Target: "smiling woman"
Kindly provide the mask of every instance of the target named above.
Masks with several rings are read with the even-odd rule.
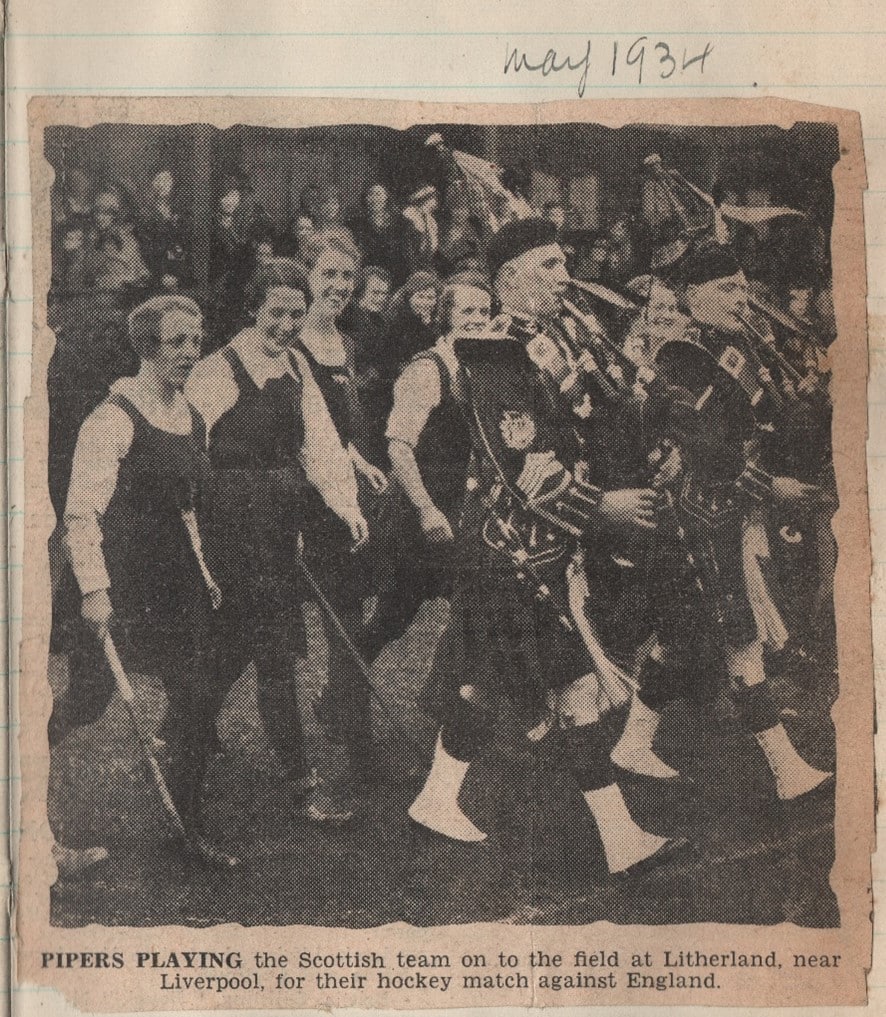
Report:
[[[355,376],[353,343],[340,332],[337,322],[352,298],[361,256],[349,233],[339,228],[318,232],[308,252],[309,280],[313,301],[301,338],[301,347],[326,402],[341,441],[349,453],[355,480],[360,477],[371,495],[382,495],[388,487],[385,473],[366,459],[365,429]],[[353,817],[356,796],[365,790],[367,776],[372,770],[372,737],[369,691],[350,650],[344,645],[328,612],[322,615],[329,646],[328,679],[315,711],[331,740],[343,743],[348,757],[350,784],[346,798],[337,804],[331,799],[322,803],[322,810],[310,818]],[[318,497],[311,497],[306,511],[305,560],[314,574],[324,576],[324,594],[348,632],[356,632],[361,624],[362,598],[367,591],[367,563],[363,554],[358,556],[346,530]]]

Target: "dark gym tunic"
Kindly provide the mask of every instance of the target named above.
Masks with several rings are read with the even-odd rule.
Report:
[[[337,601],[343,596],[346,602],[366,591],[368,586],[368,578],[364,555],[350,552],[352,541],[348,527],[330,510],[317,492],[313,489],[307,493],[304,512],[305,559],[309,566],[327,579],[328,592]],[[357,446],[363,432],[360,402],[353,372],[349,363],[342,365],[327,365],[320,363],[306,346],[299,344],[299,349],[308,362],[313,376],[324,399],[342,445],[346,450],[350,444]]]
[[[101,546],[117,628],[118,649],[130,667],[157,669],[167,662],[176,662],[192,646],[195,616],[201,615],[208,603],[207,591],[182,518],[182,512],[194,509],[205,459],[205,431],[196,413],[192,413],[192,432],[180,435],[156,427],[121,393],[112,393],[103,405],[115,406],[125,412],[132,422],[133,438],[126,455],[120,460],[115,491],[100,518]],[[80,510],[69,502],[68,513]]]
[[[181,513],[195,509],[204,459],[205,433],[201,421],[192,412],[192,429],[187,435],[168,432],[151,424],[128,398],[116,391],[102,405],[118,407],[131,419],[133,433],[129,448],[119,461],[115,488],[107,506],[88,504],[93,493],[102,499],[100,482],[90,484],[88,453],[75,463],[66,515],[69,551],[83,594],[107,587],[114,612],[110,631],[127,669],[161,674],[169,703],[164,731],[170,758],[168,773],[170,788],[180,810],[188,817],[198,812],[197,795],[205,768],[210,737],[205,719],[212,696],[208,662],[211,609],[207,589]],[[79,620],[79,597],[67,600],[78,616],[70,615],[69,689],[55,704],[49,727],[50,743],[56,744],[72,727],[92,723],[103,714],[116,688],[97,637]],[[76,475],[82,461],[85,476]]]
[[[388,424],[388,438],[403,441],[413,447],[416,463],[424,485],[433,503],[446,517],[454,533],[458,530],[465,493],[466,478],[472,451],[470,431],[464,412],[458,379],[453,379],[451,368],[438,350],[432,348],[415,356],[409,365],[422,364],[433,365],[439,380],[440,399],[428,415],[417,439],[413,442],[415,426],[397,403]],[[391,497],[397,502],[396,529],[390,548],[391,557],[403,568],[426,568],[435,572],[436,576],[424,576],[424,596],[430,597],[447,594],[454,562],[451,544],[430,545],[421,529],[417,511],[398,486]],[[405,384],[410,378],[408,366],[399,385]],[[427,413],[427,401],[415,409],[420,413]],[[436,591],[431,588],[430,582],[437,586]]]
[[[229,604],[244,618],[263,617],[269,613],[285,612],[293,648],[300,656],[306,652],[302,613],[296,609],[301,588],[296,558],[306,481],[300,458],[304,439],[300,381],[290,373],[268,380],[260,390],[230,345],[219,352],[230,367],[239,394],[235,405],[220,416],[209,433],[209,456],[214,474],[206,537],[208,560]]]

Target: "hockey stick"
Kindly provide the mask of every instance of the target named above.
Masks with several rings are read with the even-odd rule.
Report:
[[[326,596],[318,581],[305,562],[301,555],[296,553],[296,563],[300,571],[314,593],[320,605],[332,623],[337,633],[363,678],[370,694],[384,715],[391,729],[407,742],[424,759],[426,751],[394,718],[387,704],[373,684],[371,669],[354,643],[346,628]]]
[[[176,835],[182,839],[188,849],[194,852],[207,862],[220,868],[233,869],[240,866],[240,860],[216,849],[201,836],[189,834],[173,799],[159,763],[154,752],[151,735],[144,729],[135,711],[135,693],[124,669],[112,637],[105,629],[99,636],[105,659],[111,671],[118,691],[124,703],[164,811]]]

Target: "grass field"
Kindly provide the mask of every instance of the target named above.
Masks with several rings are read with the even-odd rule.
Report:
[[[421,926],[490,919],[518,923],[585,923],[603,919],[627,925],[709,921],[768,924],[785,920],[816,927],[839,924],[835,899],[827,881],[833,855],[833,788],[786,805],[777,802],[771,777],[757,745],[742,734],[714,697],[670,709],[662,726],[660,752],[686,778],[674,789],[638,777],[623,784],[632,813],[649,829],[688,836],[691,848],[660,867],[622,882],[607,880],[598,836],[580,794],[551,746],[516,751],[505,738],[470,772],[462,798],[465,811],[491,836],[481,845],[460,845],[414,827],[405,812],[422,781],[435,733],[414,705],[448,609],[441,601],[425,605],[414,625],[376,664],[377,683],[390,715],[421,747],[410,745],[377,709],[375,731],[382,771],[357,820],[339,829],[318,828],[307,820],[277,769],[258,722],[253,677],[248,670],[230,695],[218,727],[226,751],[212,764],[203,804],[209,832],[247,863],[236,877],[222,877],[195,866],[169,835],[122,706],[116,699],[98,723],[73,732],[54,754],[49,791],[49,816],[58,838],[69,844],[105,843],[112,858],[94,879],[57,883],[52,890],[52,921],[58,925],[266,924],[365,927],[405,920]],[[833,733],[828,714],[832,692],[828,676],[805,675],[802,682],[785,678],[773,684],[791,735],[810,763],[833,768]],[[308,606],[310,656],[303,668],[304,713],[311,751],[325,770],[341,769],[340,751],[326,744],[307,704],[321,682],[325,651],[317,613]],[[148,676],[134,676],[141,715],[150,726],[159,727],[165,705],[159,682]],[[51,658],[50,681],[56,694],[65,684],[65,661]],[[611,716],[613,740],[623,717]]]

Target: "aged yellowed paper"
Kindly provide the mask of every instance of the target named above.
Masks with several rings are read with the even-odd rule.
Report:
[[[72,388],[70,372],[88,349],[106,354],[123,321],[140,363],[127,370],[84,426],[68,469],[64,538],[85,606],[92,585],[95,559],[112,578],[108,587],[117,617],[132,618],[131,626],[57,633],[60,643],[50,648],[50,565],[42,550],[26,568],[22,701],[29,712],[31,793],[23,797],[22,824],[39,835],[24,841],[20,872],[18,975],[65,993],[84,1008],[247,1004],[412,1007],[586,1003],[590,991],[596,1002],[657,1002],[664,990],[672,1002],[811,1005],[862,1002],[871,941],[867,889],[873,817],[870,812],[871,754],[863,749],[872,727],[863,438],[866,375],[864,293],[858,283],[864,250],[860,205],[865,177],[857,118],[837,110],[778,102],[670,102],[663,109],[654,104],[596,103],[591,121],[585,106],[559,103],[520,107],[294,101],[36,100],[31,107],[35,293],[58,293],[47,307],[35,301],[34,379],[25,435],[30,484],[29,547],[45,547],[55,527],[47,492],[47,424],[56,428],[57,457],[75,397],[85,398],[84,380]],[[464,514],[452,524],[458,529],[450,557],[479,546],[447,593],[453,606],[408,629],[405,636],[427,648],[398,640],[399,630],[383,628],[376,667],[350,680],[376,682],[376,743],[339,721],[347,760],[338,770],[328,760],[335,727],[318,712],[322,731],[309,722],[305,753],[331,788],[353,788],[356,769],[373,755],[368,791],[299,791],[283,766],[297,731],[275,743],[274,717],[261,712],[275,653],[292,634],[240,599],[248,571],[269,546],[305,564],[301,597],[320,602],[307,612],[309,639],[323,639],[318,623],[331,620],[325,636],[345,653],[331,668],[365,662],[367,623],[352,615],[349,628],[346,596],[330,593],[340,575],[365,579],[370,570],[336,558],[335,543],[320,544],[307,521],[303,548],[272,543],[256,551],[251,528],[264,509],[254,493],[234,535],[235,546],[249,548],[237,575],[227,578],[210,513],[227,509],[256,474],[268,499],[267,478],[277,476],[280,435],[244,460],[244,441],[268,439],[269,428],[317,428],[319,407],[286,425],[287,400],[268,417],[261,392],[242,374],[250,328],[280,334],[278,321],[293,316],[305,335],[314,319],[297,317],[327,300],[337,320],[354,284],[331,273],[346,272],[357,225],[313,224],[335,257],[304,253],[310,289],[301,292],[273,228],[277,167],[293,152],[314,159],[331,150],[335,175],[345,181],[349,170],[371,183],[386,143],[418,161],[429,144],[440,152],[445,171],[455,179],[431,177],[441,192],[462,187],[498,219],[489,237],[474,227],[491,266],[491,287],[476,264],[441,272],[454,312],[462,307],[463,289],[514,308],[522,292],[561,294],[533,281],[554,269],[542,262],[508,292],[508,272],[518,270],[533,252],[567,248],[578,293],[561,297],[575,320],[609,327],[604,347],[583,346],[597,370],[620,333],[604,305],[573,303],[584,293],[622,311],[636,289],[606,277],[602,283],[578,258],[594,259],[594,201],[571,197],[586,224],[558,237],[555,222],[518,208],[520,185],[486,180],[490,155],[539,151],[538,141],[591,140],[623,163],[606,181],[640,182],[642,204],[651,218],[662,201],[679,211],[677,234],[651,233],[652,269],[636,308],[652,301],[657,286],[680,296],[679,317],[661,333],[650,309],[651,339],[660,345],[652,372],[663,377],[664,347],[681,357],[702,355],[710,327],[730,339],[686,366],[672,380],[680,391],[701,386],[663,429],[670,451],[681,440],[682,478],[674,489],[679,565],[643,565],[648,547],[620,541],[618,526],[602,532],[592,520],[603,517],[609,494],[650,468],[646,462],[632,468],[622,448],[608,468],[599,444],[588,482],[553,501],[530,501],[541,506],[542,530],[530,516],[512,558],[501,558],[501,541],[489,537],[489,519],[505,519],[511,530],[521,527],[518,503],[477,505],[483,520],[476,539]],[[775,328],[798,319],[771,304],[773,289],[742,290],[735,312],[743,331],[723,332],[720,317],[707,324],[704,295],[713,283],[745,276],[731,245],[693,233],[717,230],[705,197],[690,203],[696,188],[688,175],[672,167],[679,158],[672,137],[681,145],[733,148],[735,159],[751,139],[771,161],[752,166],[757,192],[769,188],[768,196],[712,199],[728,220],[752,217],[759,209],[775,208],[773,219],[800,218],[775,200],[781,146],[796,145],[794,158],[824,162],[823,185],[833,186],[828,272],[834,273],[834,337],[807,374],[783,359],[759,363],[747,381],[733,358],[755,358],[766,349],[749,343],[767,327],[762,341],[775,349]],[[828,485],[815,451],[773,449],[770,459],[748,457],[747,441],[784,425],[785,402],[790,398],[814,421],[833,399],[833,466],[839,507],[832,523],[839,548],[836,569],[836,667],[833,685],[823,678],[829,607],[806,640],[822,658],[789,663],[784,639],[759,659],[764,679],[744,681],[748,650],[762,631],[747,576],[730,587],[728,527],[738,525],[739,544],[756,518],[763,486],[776,493],[791,469],[807,481],[792,481],[803,495]],[[143,154],[165,134],[162,159],[191,169],[194,216],[210,215],[201,159],[223,161],[218,144],[233,136],[242,160],[263,152],[251,198],[269,220],[255,240],[270,246],[245,282],[227,283],[218,320],[186,294],[200,291],[201,257],[220,257],[197,240],[179,276],[166,248],[159,298],[148,282],[152,257],[127,235],[125,193],[97,184],[95,224],[81,222],[75,209],[61,223],[61,243],[53,246],[54,179],[71,189],[70,178],[88,175],[96,160]],[[482,467],[483,448],[494,462],[524,453],[523,473],[513,483],[536,492],[545,482],[525,479],[544,463],[547,476],[568,427],[570,434],[590,419],[583,456],[601,433],[600,406],[642,406],[646,412],[656,397],[639,371],[625,403],[600,385],[568,411],[558,439],[537,436],[561,417],[526,401],[505,371],[525,340],[532,351],[549,329],[523,337],[523,316],[510,313],[474,331],[501,360],[490,375],[471,357],[471,328],[454,341],[458,365],[472,388],[467,405],[479,430],[469,428],[468,499],[490,482]],[[238,606],[226,617],[224,601],[209,620],[210,640],[223,640],[212,624],[258,626],[266,641],[249,642],[241,658],[231,650],[210,668],[235,668],[231,684],[198,700],[181,699],[180,684],[188,680],[188,696],[197,697],[193,659],[175,625],[183,617],[186,637],[202,622],[181,597],[181,569],[200,551],[151,528],[162,524],[167,475],[189,479],[184,431],[150,399],[164,377],[174,392],[178,378],[203,418],[211,472],[226,483],[212,488],[215,503],[174,502],[203,526],[203,552],[220,587]],[[575,635],[574,625],[561,615],[551,636],[543,606],[554,577],[565,567],[560,541],[597,539],[585,545],[585,605],[574,612],[589,661],[577,671],[596,668],[596,692],[572,683],[567,655],[534,666],[550,669],[542,700],[495,684],[479,673],[458,671],[459,703],[441,710],[421,691],[452,666],[446,659],[460,622],[495,645],[460,645],[457,658],[519,674],[527,639],[563,655],[559,623]],[[603,625],[626,570],[645,569],[639,593],[631,592],[628,613],[646,611],[644,595],[666,574],[658,612],[651,610],[643,638],[654,638],[662,666],[632,669],[615,640],[626,638],[624,606],[613,627]],[[506,584],[512,567],[521,583],[530,574],[528,630],[510,629],[506,639],[476,622],[485,606],[464,594],[489,571]],[[629,696],[659,720],[669,746],[658,739],[642,754],[629,744]],[[240,334],[225,318],[265,271],[277,274],[258,300],[255,324]],[[693,429],[711,400],[727,400],[706,426],[725,428],[715,460],[693,451]],[[297,345],[301,399],[324,379],[322,346]],[[735,446],[731,431],[745,425],[732,400],[744,396],[755,409],[768,396],[778,408]],[[169,340],[138,339],[139,317],[158,307],[161,322],[183,319]],[[787,515],[769,533],[787,544],[815,539],[815,525]],[[115,571],[115,561],[140,561],[161,586],[153,601],[120,591],[124,582],[139,591],[152,581],[148,575]],[[810,597],[806,612],[828,584],[818,568],[785,566]],[[705,687],[661,697],[667,660]],[[191,321],[219,351],[193,368],[186,351]],[[418,260],[403,270],[406,296],[439,286]],[[99,503],[108,468],[89,458],[125,441],[116,461],[109,494]],[[138,633],[149,654],[121,671],[116,646],[128,646]],[[416,700],[455,740],[434,749],[433,727],[414,714]],[[308,478],[319,490],[336,467],[331,450]],[[103,557],[79,534],[95,512]],[[223,359],[228,374],[212,375],[203,396],[192,380]],[[734,482],[722,480],[724,454],[743,456]],[[769,269],[804,283],[820,266]],[[223,459],[221,437],[236,411],[244,415]],[[429,185],[427,163],[405,188],[413,198]],[[194,756],[196,741],[213,725],[220,743]],[[611,387],[631,368],[626,354],[609,366]],[[836,757],[823,737],[832,695]],[[477,715],[495,735],[477,755]],[[144,736],[148,760],[160,760],[146,776],[134,732]],[[161,668],[158,632],[179,654]],[[739,501],[744,514],[720,516],[717,500]],[[795,185],[793,201],[810,209],[808,181]],[[260,558],[258,578],[265,585],[279,560]],[[56,580],[56,626],[62,616],[65,578]],[[149,627],[140,629],[130,603],[144,603]],[[177,598],[173,622],[163,622],[163,598]],[[406,576],[423,576],[424,559],[408,559]],[[302,195],[313,178],[295,178],[288,193]],[[125,261],[130,287],[110,286]],[[238,379],[239,397],[227,397],[224,378]],[[804,423],[800,441],[826,441]],[[225,183],[216,222],[226,229]],[[792,678],[771,682],[776,660]],[[54,749],[51,768],[43,732],[48,724]],[[695,623],[702,634],[696,646],[684,626]],[[733,597],[748,596],[745,613],[733,609]],[[128,297],[135,310],[122,319],[118,307]],[[128,675],[133,697],[134,724],[126,705]],[[669,523],[653,516],[657,542]],[[454,765],[462,769],[455,788],[446,785]],[[475,259],[476,249],[438,256]],[[299,293],[300,304],[280,304],[286,293]],[[161,685],[149,682],[152,666],[160,669]],[[309,716],[304,684],[299,717]],[[818,402],[801,402],[801,383]],[[461,789],[468,768],[480,777]],[[97,432],[91,446],[84,437],[87,425]],[[334,420],[334,389],[325,397]],[[309,691],[318,676],[301,675]]]

